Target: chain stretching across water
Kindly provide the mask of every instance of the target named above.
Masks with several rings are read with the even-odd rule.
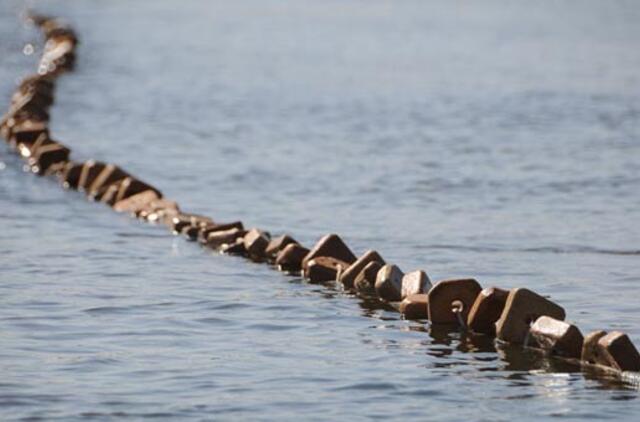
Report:
[[[364,295],[375,294],[379,300],[400,310],[406,318],[429,319],[432,324],[450,324],[462,330],[484,335],[497,335],[498,340],[528,347],[534,339],[537,348],[541,343],[554,356],[574,363],[582,358],[582,365],[616,372],[627,381],[640,379],[640,355],[626,335],[617,331],[592,333],[584,338],[577,327],[564,321],[564,309],[549,300],[526,289],[513,289],[508,292],[496,288],[482,289],[475,279],[445,280],[432,286],[425,272],[419,271],[404,275],[397,266],[388,264],[374,251],[367,251],[358,259],[337,235],[326,235],[311,249],[306,249],[287,234],[273,239],[267,232],[257,229],[245,230],[241,222],[220,224],[207,217],[183,212],[175,202],[165,199],[160,191],[115,165],[93,161],[77,162],[70,159],[71,149],[50,137],[48,124],[55,83],[58,76],[74,68],[77,39],[73,30],[54,19],[31,15],[32,22],[41,28],[47,39],[36,74],[25,78],[12,98],[10,107],[0,124],[1,133],[11,147],[22,156],[33,173],[58,177],[65,188],[82,190],[92,199],[112,206],[114,210],[129,213],[149,222],[163,222],[176,234],[182,234],[191,240],[198,240],[205,246],[225,253],[242,255],[255,261],[273,263],[279,270],[301,275],[313,282],[339,281],[345,289]],[[537,312],[540,317],[535,320],[522,322],[527,312]],[[585,359],[585,353],[598,359],[595,363]]]

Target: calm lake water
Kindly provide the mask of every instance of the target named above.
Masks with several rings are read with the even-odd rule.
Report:
[[[189,211],[203,213],[223,222],[237,219],[275,233],[289,232],[309,247],[326,232],[339,232],[358,254],[371,247],[405,270],[425,269],[433,280],[473,275],[485,286],[529,287],[562,304],[584,333],[600,328],[624,330],[640,346],[640,19],[640,3],[635,1],[439,2],[423,1],[133,1],[31,1],[37,10],[66,18],[81,35],[77,71],[60,79],[52,115],[52,135],[73,149],[74,158],[112,161],[150,182]],[[640,412],[639,390],[525,353],[414,322],[327,285],[313,285],[239,258],[217,255],[155,227],[136,222],[57,187],[53,181],[23,174],[21,161],[0,146],[0,420],[138,419],[323,420],[339,419],[517,420],[608,418],[636,420]],[[21,22],[22,1],[3,0],[0,5],[0,97],[5,110],[18,79],[33,71],[42,43],[39,33]],[[34,55],[22,54],[25,43],[36,43]]]

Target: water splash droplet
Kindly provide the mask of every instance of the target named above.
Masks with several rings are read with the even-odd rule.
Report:
[[[33,44],[29,43],[28,43],[24,46],[23,51],[23,53],[28,56],[33,54],[35,51]]]

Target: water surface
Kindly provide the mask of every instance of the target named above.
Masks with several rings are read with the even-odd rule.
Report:
[[[77,71],[60,79],[52,115],[52,135],[73,149],[74,158],[112,161],[157,187],[187,210],[293,235],[308,246],[326,232],[339,232],[358,254],[371,247],[405,270],[425,269],[433,280],[473,275],[485,286],[524,286],[554,298],[585,333],[599,328],[624,330],[640,345],[637,288],[640,278],[640,6],[634,1],[442,2],[408,1],[231,1],[77,2],[59,0],[32,2],[38,10],[65,17],[81,35]],[[80,194],[61,190],[52,181],[23,174],[20,160],[5,149],[0,157],[0,406],[2,419],[100,419],[156,417],[163,419],[419,419],[538,420],[543,417],[635,419],[640,411],[637,389],[526,353],[401,319],[397,314],[328,285],[313,285],[238,258],[221,256],[83,200]],[[0,96],[6,105],[18,80],[33,70],[42,45],[39,34],[19,21],[22,1],[4,0],[0,6]],[[36,43],[35,55],[22,54],[25,43]]]

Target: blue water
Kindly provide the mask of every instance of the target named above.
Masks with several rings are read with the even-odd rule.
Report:
[[[221,222],[236,220],[277,233],[288,232],[309,247],[325,232],[339,232],[358,255],[370,247],[404,270],[425,269],[433,281],[461,276],[475,276],[483,286],[529,287],[558,301],[584,333],[600,328],[624,330],[640,346],[640,318],[637,289],[640,281],[640,18],[640,4],[634,1],[581,1],[498,2],[309,0],[92,2],[31,1],[38,10],[66,18],[80,34],[77,70],[59,80],[52,116],[52,135],[73,149],[73,158],[111,161],[156,186],[188,211],[206,214]],[[1,147],[0,166],[0,420],[140,419],[146,417],[177,420],[407,419],[534,420],[551,417],[635,420],[640,412],[639,389],[518,351],[402,319],[397,314],[341,291],[337,286],[309,284],[240,258],[221,256],[83,199],[79,193],[62,191],[53,181],[23,174],[21,161]],[[0,5],[0,97],[6,106],[19,78],[33,71],[43,43],[38,32],[20,21],[23,1],[5,0]],[[25,43],[37,46],[32,56],[22,54]]]

